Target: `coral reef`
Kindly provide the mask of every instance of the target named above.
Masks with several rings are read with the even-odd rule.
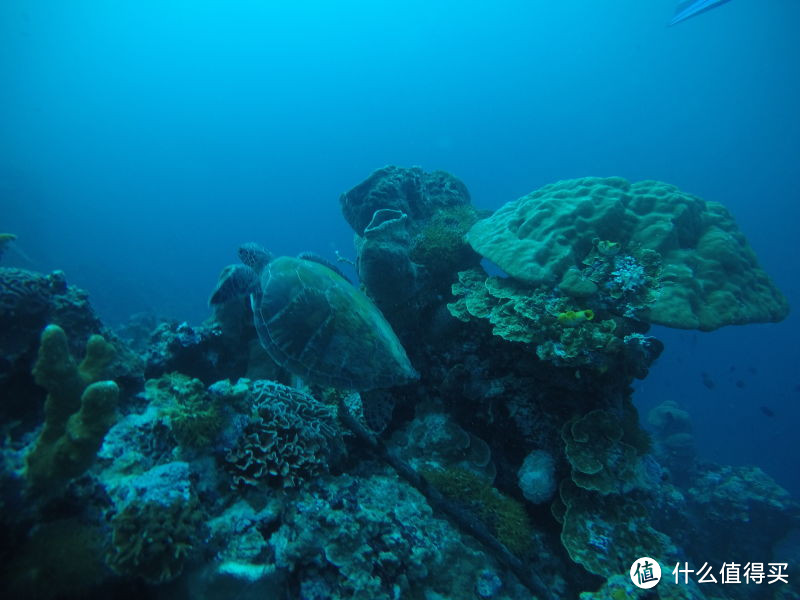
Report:
[[[343,216],[357,234],[362,235],[378,210],[387,209],[398,211],[407,215],[414,221],[430,217],[439,209],[470,204],[470,197],[467,188],[459,179],[443,171],[425,172],[418,167],[405,168],[394,166],[386,166],[375,171],[365,180],[339,197]]]
[[[792,558],[799,554],[800,508],[784,489],[758,468],[709,464],[695,454],[689,413],[672,401],[653,408],[643,431],[633,400],[633,380],[645,377],[664,345],[648,333],[651,323],[711,329],[725,324],[781,318],[786,307],[725,210],[661,183],[589,178],[545,187],[481,220],[462,182],[446,173],[386,166],[342,196],[342,210],[355,233],[362,292],[357,301],[338,304],[331,282],[352,289],[336,269],[315,255],[275,258],[254,243],[240,246],[241,265],[225,270],[211,301],[213,315],[201,325],[137,315],[114,336],[96,317],[84,292],[66,284],[63,274],[0,269],[0,556],[4,557],[0,587],[2,598],[106,597],[297,598],[304,600],[484,599],[505,600],[571,598],[615,600],[639,595],[628,574],[633,558],[651,556],[668,572],[657,588],[640,597],[731,600],[792,597],[797,585],[729,586],[673,585],[668,574],[673,564]],[[418,370],[412,382],[379,376],[374,329],[329,328],[330,319],[347,319],[374,301]],[[290,281],[275,290],[256,276],[273,267]],[[509,274],[488,275],[471,244]]]
[[[748,552],[760,556],[770,556],[772,548],[787,532],[800,527],[800,504],[758,467],[708,466],[694,479],[687,495],[690,509],[696,523],[703,525],[699,530],[714,531],[715,536],[697,536],[692,545],[710,561],[714,559],[730,560],[726,557],[741,554],[741,548],[748,548]]]
[[[392,443],[397,454],[417,470],[424,470],[448,468],[457,468],[471,471],[490,483],[494,480],[496,470],[491,460],[491,451],[486,442],[473,434],[467,432],[444,413],[432,406],[421,405],[417,407],[416,418],[393,434]]]
[[[493,333],[503,339],[533,345],[538,357],[558,365],[589,366],[599,369],[606,369],[624,353],[637,326],[635,322],[614,318],[606,312],[603,317],[595,315],[594,311],[576,308],[571,299],[546,292],[508,278],[488,277],[478,269],[460,272],[452,291],[457,300],[446,306],[453,316],[465,322],[475,319],[487,320],[493,327]],[[650,364],[659,354],[640,354],[642,365],[636,367],[645,371]]]
[[[554,510],[564,512],[556,516],[563,522],[561,539],[572,560],[580,564],[590,572],[607,578],[619,573],[627,573],[632,562],[631,557],[649,556],[658,560],[660,564],[670,564],[677,551],[667,536],[650,525],[650,516],[643,502],[632,495],[601,495],[583,490],[566,480],[560,487],[559,496],[563,506]]]
[[[596,241],[610,241],[621,246],[624,252],[649,251],[657,253],[659,260],[658,291],[648,303],[645,318],[650,322],[678,328],[712,330],[726,325],[781,320],[788,314],[788,303],[758,264],[755,254],[727,210],[721,204],[704,201],[665,183],[650,181],[631,183],[621,178],[583,178],[550,184],[502,207],[489,218],[479,222],[467,233],[467,239],[476,251],[516,278],[534,285],[558,284],[570,269],[581,267],[595,250]],[[636,293],[637,288],[648,287],[653,276],[640,261],[615,257],[606,243],[604,259],[614,258],[613,291],[618,294]]]
[[[668,400],[658,405],[649,412],[647,420],[650,427],[653,431],[656,442],[655,451],[661,463],[670,470],[674,477],[682,484],[687,484],[690,480],[695,468],[696,457],[693,433],[689,414],[674,401]]]
[[[324,482],[324,488],[305,491],[285,516],[284,523],[268,540],[278,567],[296,572],[298,579],[293,597],[369,600],[387,600],[400,597],[417,597],[432,593],[461,598],[470,598],[481,570],[487,566],[487,558],[462,540],[445,521],[435,518],[424,499],[413,489],[392,477],[374,475],[358,478],[344,476]],[[519,597],[519,589],[509,583],[505,590]],[[500,593],[497,598],[508,597]]]

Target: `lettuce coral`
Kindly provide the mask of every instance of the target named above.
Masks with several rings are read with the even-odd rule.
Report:
[[[608,410],[598,409],[566,423],[562,430],[562,438],[565,443],[565,454],[572,468],[572,480],[581,488],[597,491],[603,494],[628,491],[635,485],[637,472],[637,456],[636,449],[623,441],[624,430],[621,423]]]
[[[297,487],[304,480],[325,472],[337,437],[335,410],[305,393],[272,381],[261,380],[251,383],[252,412],[249,421],[237,443],[226,455],[228,465],[233,474],[233,488],[243,485],[257,486],[261,482],[285,488]]]

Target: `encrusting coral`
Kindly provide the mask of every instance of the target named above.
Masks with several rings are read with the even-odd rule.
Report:
[[[114,348],[98,335],[91,336],[87,343],[85,358],[78,366],[70,355],[65,331],[57,325],[48,325],[42,333],[38,357],[33,372],[36,383],[49,391],[44,405],[45,419],[43,428],[26,458],[25,475],[30,489],[35,492],[54,491],[71,479],[83,473],[92,463],[106,433],[115,420],[119,389],[114,381],[101,381],[105,371],[114,354]]]
[[[459,467],[441,469],[423,469],[421,473],[431,484],[447,497],[464,504],[481,519],[507,548],[517,555],[524,554],[530,547],[533,537],[531,524],[523,506],[516,500],[500,492],[492,486],[490,481],[470,470]]]

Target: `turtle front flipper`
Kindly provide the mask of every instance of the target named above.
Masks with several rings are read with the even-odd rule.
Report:
[[[246,265],[238,264],[226,266],[221,272],[216,286],[209,299],[209,305],[214,306],[222,304],[234,298],[245,297],[254,291],[258,285],[258,278],[254,270]]]

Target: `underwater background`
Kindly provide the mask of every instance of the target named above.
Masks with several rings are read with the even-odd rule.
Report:
[[[728,326],[710,333],[654,326],[648,333],[665,343],[647,378],[634,381],[634,402],[641,415],[671,399],[690,415],[698,459],[729,465],[757,465],[796,499],[800,497],[800,457],[795,439],[800,422],[798,223],[800,219],[800,36],[800,2],[737,0],[673,27],[666,27],[675,7],[671,0],[527,2],[154,2],[58,2],[7,0],[0,5],[0,229],[18,236],[3,256],[3,266],[41,272],[64,271],[68,283],[88,291],[90,303],[107,327],[121,327],[137,312],[198,326],[212,314],[207,301],[222,267],[237,262],[236,247],[252,239],[277,256],[311,251],[331,261],[356,259],[352,228],[343,217],[339,197],[385,164],[447,171],[465,183],[474,207],[491,211],[551,182],[589,176],[663,181],[727,208],[794,311],[779,323]],[[356,279],[356,270],[339,261],[345,276]]]

